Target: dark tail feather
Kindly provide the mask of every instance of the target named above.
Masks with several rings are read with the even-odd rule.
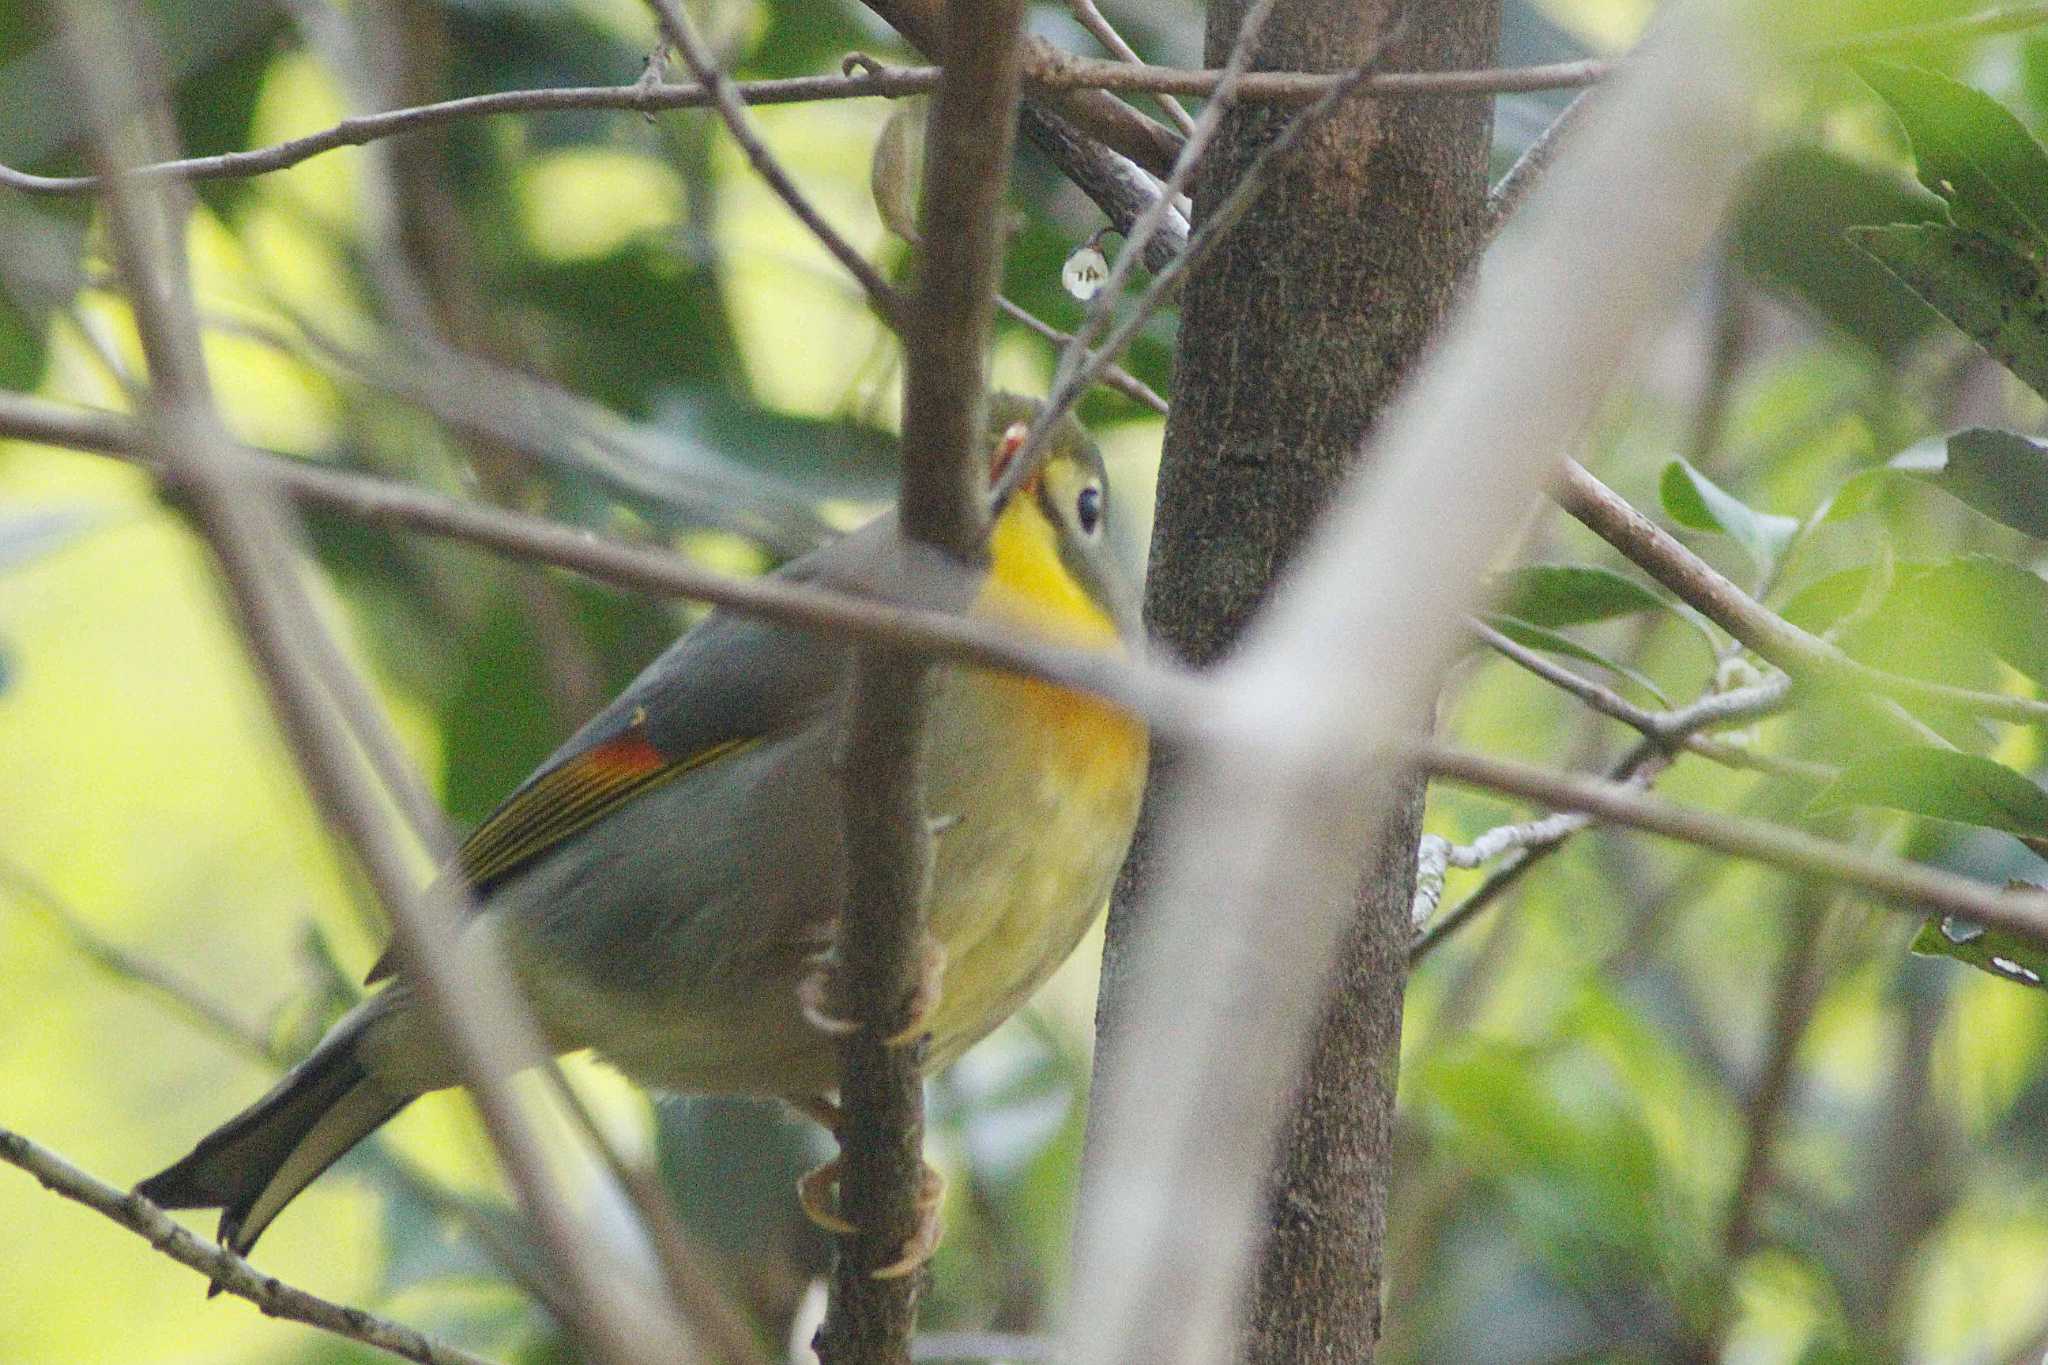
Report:
[[[260,1235],[289,1201],[350,1148],[395,1114],[414,1096],[390,1094],[369,1077],[357,1053],[357,1043],[377,1011],[363,1008],[342,1021],[317,1049],[260,1099],[200,1141],[191,1154],[134,1187],[135,1192],[165,1208],[222,1208],[217,1238],[236,1253],[246,1255]]]

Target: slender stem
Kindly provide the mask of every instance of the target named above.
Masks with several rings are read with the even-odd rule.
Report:
[[[254,1303],[265,1315],[302,1323],[424,1365],[494,1365],[488,1359],[362,1309],[322,1299],[259,1271],[224,1247],[205,1242],[146,1199],[111,1186],[22,1135],[0,1127],[0,1160],[28,1172],[54,1193],[92,1209],[147,1240],[157,1251],[205,1275],[224,1292]]]
[[[0,855],[0,889],[39,912],[75,949],[108,974],[139,987],[251,1057],[270,1062],[276,1060],[260,1031],[237,1017],[197,987],[101,935],[42,879],[5,855]]]
[[[1019,113],[1021,133],[1063,172],[1103,213],[1115,229],[1128,238],[1139,219],[1160,195],[1159,183],[1145,168],[1098,142],[1062,116],[1028,101]],[[1143,249],[1146,267],[1155,273],[1165,270],[1186,247],[1188,236],[1187,220],[1177,207],[1172,207]]]
[[[520,558],[551,564],[624,590],[707,602],[796,626],[1018,672],[1112,699],[1166,733],[1190,733],[1205,705],[1199,685],[1161,661],[1144,668],[1101,654],[1030,639],[976,620],[898,606],[776,576],[742,579],[723,575],[668,551],[626,544],[528,514],[472,503],[377,478],[259,452],[241,451],[252,468],[295,502],[361,521],[455,539]],[[0,435],[113,455],[149,467],[175,489],[183,480],[149,451],[142,432],[126,417],[94,409],[76,409],[21,395],[0,393]]]
[[[1109,51],[1121,61],[1134,65],[1143,65],[1142,59],[1102,12],[1094,0],[1069,0],[1069,6],[1079,23]],[[1194,133],[1194,120],[1172,94],[1161,93],[1156,96],[1157,103],[1185,136]]]
[[[472,96],[345,119],[328,128],[264,148],[160,162],[134,168],[128,174],[188,180],[243,178],[284,169],[325,152],[467,119],[513,114],[581,110],[654,112],[711,105],[715,96],[704,84],[635,84],[519,90]],[[1544,65],[1449,72],[1382,72],[1366,82],[1366,92],[1380,98],[1421,98],[1522,93],[1593,85],[1612,71],[1611,59],[1583,59]],[[1223,71],[1179,69],[1138,63],[1120,52],[1117,63],[1041,53],[1025,70],[1027,86],[1045,91],[1095,91],[1210,96],[1223,80]],[[744,104],[765,105],[922,94],[938,86],[938,67],[890,67],[868,62],[855,73],[734,83],[733,92]],[[2026,30],[2048,22],[2048,4],[2029,2],[1966,16],[1818,41],[1804,51],[1812,58],[1840,57]],[[1255,102],[1308,103],[1345,77],[1316,73],[1261,72],[1240,83],[1236,98]],[[0,165],[0,187],[35,195],[58,196],[97,193],[105,187],[97,175],[41,176]]]
[[[848,885],[833,948],[840,1008],[853,1027],[840,1042],[841,1205],[855,1229],[843,1237],[816,1351],[827,1365],[907,1365],[924,1275],[909,1257],[938,1213],[924,1203],[923,1082],[931,1041],[911,1012],[939,958],[929,931],[934,841],[925,788],[926,713],[935,673],[925,656],[869,648],[857,651],[843,712],[839,770]],[[1022,91],[1026,0],[949,5],[943,20],[943,75],[930,112],[920,215],[916,289],[902,334],[905,349],[900,524],[903,534],[964,564],[986,562],[988,490],[986,414],[987,358],[1002,267],[1003,213]]]
[[[1581,123],[1592,102],[1594,91],[1588,90],[1575,97],[1526,149],[1489,193],[1486,204],[1487,228],[1489,235],[1498,234],[1555,159],[1568,134]]]
[[[830,225],[804,195],[761,138],[733,81],[713,60],[676,0],[650,0],[665,40],[680,52],[755,172],[832,255],[852,274],[884,317],[899,323],[904,316],[902,299],[877,269]]]
[[[1005,495],[1033,473],[1048,446],[1051,431],[1105,366],[1116,359],[1160,308],[1185,276],[1205,260],[1249,208],[1300,140],[1363,88],[1374,73],[1376,62],[1369,62],[1333,79],[1322,96],[1298,115],[1270,144],[1264,146],[1189,242],[1188,247],[1154,275],[1153,280],[1124,319],[1091,354],[1080,355],[1078,347],[1068,349],[1044,406],[1039,424],[1011,462],[998,495]],[[1085,327],[1076,340],[1091,338]],[[1105,286],[1097,302],[1111,291]]]
[[[1915,915],[1955,914],[2022,935],[2031,941],[2048,945],[2048,897],[2034,892],[2010,892],[1930,867],[1846,847],[1786,827],[1680,806],[1613,782],[1556,773],[1506,760],[1430,746],[1416,750],[1417,764],[1438,778],[1529,798],[1557,808],[1582,811],[1608,821],[1804,875],[1839,882]]]
[[[1886,672],[1854,660],[1835,646],[1803,630],[1755,600],[1620,497],[1577,462],[1567,460],[1555,492],[1564,509],[1643,570],[1756,653],[1803,683],[1857,692],[1873,692],[1903,702],[1937,703],[2005,721],[2037,725],[2048,723],[2048,701],[1972,690]]]
[[[1164,417],[1168,411],[1167,401],[1147,384],[1119,366],[1110,364],[1103,371],[1100,382]],[[1073,336],[1052,326],[1005,296],[997,296],[997,308],[1007,317],[1054,344],[1063,346],[1072,342]]]

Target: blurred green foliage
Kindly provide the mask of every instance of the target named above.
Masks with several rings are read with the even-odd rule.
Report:
[[[2048,1327],[2048,1037],[2040,998],[1991,964],[2037,960],[1964,924],[1922,926],[1753,868],[1612,834],[1577,838],[1416,974],[1406,1033],[1385,1361],[2038,1359]],[[757,572],[859,518],[887,495],[898,354],[846,279],[758,183],[708,115],[562,114],[481,120],[201,190],[188,233],[220,400],[240,437],[293,456],[456,492]],[[2048,191],[2028,128],[2048,127],[2048,37],[2022,36],[1896,54],[1932,76],[1816,69],[1773,104],[1773,134],[1696,304],[1590,439],[1602,476],[1775,606],[1870,663],[1947,682],[2038,693],[2048,681],[2048,596],[2038,575],[2048,463],[2035,441],[2048,405],[1965,338],[2037,385],[2038,329],[1971,325],[2041,267],[2036,214],[1996,211]],[[270,1077],[351,1000],[382,939],[375,908],[305,800],[195,539],[141,475],[103,458],[0,444],[0,1089],[7,1121],[117,1182],[154,1170]],[[473,821],[691,618],[692,613],[451,545],[320,516],[307,522],[322,596],[456,820]],[[194,154],[267,144],[366,108],[525,86],[620,83],[638,76],[653,30],[633,0],[373,0],[336,10],[251,0],[157,0],[181,139]],[[261,1264],[283,1277],[522,1363],[570,1359],[465,1100],[427,1099],[311,1191],[264,1241]],[[954,1189],[926,1326],[1030,1333],[1046,1326],[1062,1287],[1086,1097],[1094,951],[1085,949],[1035,1006],[934,1084],[932,1149]],[[1961,751],[1912,750],[1871,706],[1823,698],[1736,739],[1845,769],[1829,790],[1683,760],[1660,784],[1673,798],[1849,836],[1987,879],[2043,880],[2039,738],[1930,710],[1919,718]],[[0,1361],[360,1361],[370,1353],[201,1297],[198,1280],[110,1225],[0,1171]],[[777,1350],[827,1250],[789,1198],[822,1139],[772,1106],[640,1097],[598,1066],[571,1068],[601,1114],[653,1157],[684,1218]],[[1516,639],[1681,704],[1716,686],[1727,642],[1575,528],[1547,523],[1501,589],[1496,625]],[[0,386],[116,406],[139,353],[85,202],[0,198]],[[1603,767],[1632,737],[1497,659],[1461,670],[1445,722],[1457,742],[1561,765]],[[867,198],[867,155],[889,107],[869,100],[758,111],[773,147],[829,217],[891,270],[905,263]],[[857,6],[832,0],[720,5],[707,21],[743,76],[812,75],[854,48],[905,57]],[[30,11],[0,5],[0,161],[47,173],[77,169],[77,111]],[[1058,266],[1100,220],[1048,164],[1023,156],[1005,291],[1057,326],[1079,319]],[[1548,60],[1630,41],[1648,0],[1510,3],[1504,61]],[[1113,394],[1086,402],[1141,545],[1161,424]],[[1181,1],[1107,8],[1148,55],[1192,64],[1203,15]],[[89,948],[88,933],[148,960],[241,1025],[208,1025]],[[1432,797],[1431,829],[1461,840],[1526,813],[1497,798],[1448,791]],[[1052,357],[1042,341],[1005,324],[994,364],[1000,384],[1042,389]],[[1501,100],[1499,160],[1513,156],[1562,100]],[[1917,256],[1961,240],[2000,269],[1931,283]],[[1871,0],[1825,19],[1907,23],[1954,12],[1929,0]],[[1125,364],[1169,393],[1170,316],[1149,329]],[[1091,50],[1062,7],[1041,4],[1033,22],[1060,42]],[[1452,872],[1449,905],[1486,874]]]

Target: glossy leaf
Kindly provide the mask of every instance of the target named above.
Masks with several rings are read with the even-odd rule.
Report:
[[[1527,648],[1591,664],[1633,684],[1665,706],[1670,706],[1669,698],[1647,677],[1635,669],[1611,659],[1556,631],[1511,617],[1496,615],[1487,618],[1489,624],[1515,642]]]
[[[2040,989],[2048,979],[2048,950],[2016,935],[1955,916],[1939,916],[1925,920],[1910,949],[1917,954],[1953,958],[2014,984]]]
[[[1856,72],[1883,98],[1905,128],[1914,151],[1920,182],[1945,200],[1956,225],[2000,239],[2036,261],[2048,251],[2048,154],[2012,113],[1987,95],[1931,71],[1885,63],[1857,63]]]
[[[2048,394],[2048,281],[2038,263],[1986,236],[1946,225],[1931,224],[1851,229],[1850,239],[1880,262],[1925,301],[2037,392]]]
[[[1888,174],[1824,148],[1796,146],[1763,157],[1748,177],[1743,200],[1733,214],[1731,253],[1746,274],[1775,293],[1789,297],[1887,358],[1899,356],[1942,321],[1896,278],[1845,239],[1845,231],[1859,225],[1943,220],[1942,204]]]
[[[1796,518],[1757,511],[1721,488],[1681,457],[1666,464],[1660,483],[1660,497],[1666,513],[1679,524],[1689,528],[1725,534],[1742,546],[1762,575],[1768,575],[1800,529]]]
[[[1493,585],[1493,596],[1501,614],[1538,626],[1557,627],[1609,619],[1621,616],[1668,609],[1671,603],[1649,586],[1625,574],[1599,566],[1554,564],[1522,567],[1498,576]]]
[[[1928,746],[1895,748],[1853,765],[1815,798],[1810,809],[1817,814],[1853,806],[1875,806],[2010,833],[2028,839],[2048,838],[2048,793],[2013,769],[1981,757]]]
[[[1948,437],[1945,462],[1937,469],[1916,472],[1926,482],[2001,523],[2035,538],[2048,539],[2048,446],[2002,429],[1974,428]]]

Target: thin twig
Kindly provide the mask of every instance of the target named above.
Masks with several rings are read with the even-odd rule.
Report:
[[[1070,379],[1112,320],[1126,281],[1178,198],[1187,193],[1192,176],[1217,133],[1241,83],[1275,0],[1253,0],[1243,15],[1213,95],[1193,125],[1160,192],[1131,226],[1101,286],[1091,299],[1082,325],[1062,353],[1054,382],[1055,393]],[[1033,461],[1036,452],[1027,445],[1016,457],[1020,466]],[[1048,433],[1062,415],[1054,409],[1040,425]]]
[[[54,1193],[92,1209],[147,1240],[154,1249],[204,1275],[225,1292],[255,1304],[265,1315],[302,1323],[424,1365],[494,1365],[488,1359],[362,1309],[319,1298],[258,1270],[228,1249],[201,1240],[150,1201],[107,1184],[20,1134],[0,1127],[0,1160],[28,1172]]]
[[[1830,887],[1819,886],[1804,890],[1785,918],[1785,947],[1772,997],[1767,1049],[1760,1073],[1742,1105],[1743,1151],[1720,1239],[1720,1254],[1707,1323],[1700,1333],[1702,1359],[1725,1359],[1725,1338],[1739,1307],[1734,1283],[1737,1266],[1756,1249],[1761,1205],[1770,1184],[1785,1113],[1792,1099],[1799,1051],[1811,1024],[1823,980],[1822,955],[1827,939],[1822,921],[1830,911],[1836,894]]]
[[[1159,182],[1143,167],[1092,138],[1068,120],[1042,106],[1027,102],[1020,111],[1020,132],[1070,179],[1103,213],[1119,233],[1129,236],[1137,221],[1160,195]],[[1144,263],[1154,274],[1165,269],[1187,247],[1188,223],[1178,207],[1173,207],[1144,249]]]
[[[1112,364],[1105,367],[1101,376],[1102,383],[1162,416],[1168,413],[1168,402],[1155,390],[1120,366]],[[1045,322],[1007,297],[999,295],[996,302],[999,310],[1007,317],[1021,324],[1041,337],[1057,345],[1065,346],[1073,341],[1072,335]]]
[[[1611,769],[1608,780],[1646,789],[1654,783],[1675,756],[1678,745],[1736,767],[1741,757],[1755,758],[1737,746],[1715,745],[1699,732],[1717,726],[1745,723],[1784,708],[1790,683],[1781,673],[1753,686],[1708,693],[1686,707],[1652,713],[1516,644],[1478,621],[1473,622],[1482,639],[1518,664],[1586,701],[1593,710],[1630,724],[1643,738]],[[1508,841],[1509,860],[1450,911],[1432,919],[1442,888],[1442,867],[1418,858],[1418,887],[1414,918],[1419,931],[1407,958],[1411,969],[1513,886],[1535,865],[1557,851],[1568,837],[1594,823],[1589,815],[1547,817],[1555,822]],[[1783,759],[1796,768],[1817,768],[1821,781],[1834,777],[1835,769]],[[1425,905],[1423,897],[1425,872],[1433,878],[1432,896]],[[1484,858],[1458,866],[1474,866]]]
[[[715,98],[704,85],[635,82],[627,85],[530,89],[489,93],[344,119],[335,125],[269,147],[154,163],[127,173],[192,181],[250,177],[284,169],[329,151],[468,119],[583,109],[649,113],[711,105]],[[1449,72],[1397,72],[1374,75],[1364,88],[1375,97],[1444,97],[1536,92],[1593,85],[1612,71],[1613,59],[1581,59],[1545,65]],[[1058,54],[1034,60],[1026,69],[1027,86],[1046,91],[1095,91],[1210,96],[1224,77],[1221,71],[1180,69],[1122,61],[1108,62]],[[922,94],[938,86],[938,67],[891,67],[875,62],[850,73],[734,83],[734,94],[748,106]],[[1811,58],[1835,57],[2026,30],[2048,21],[2048,4],[2018,4],[1969,16],[1823,40],[1804,49]],[[1342,74],[1260,72],[1240,83],[1236,98],[1249,102],[1306,103],[1322,96]],[[105,188],[97,175],[41,176],[0,165],[0,187],[47,197],[97,193]]]
[[[1206,705],[1199,684],[1159,661],[1144,667],[1102,654],[1029,639],[978,620],[895,605],[777,576],[743,579],[721,574],[668,551],[629,545],[528,514],[462,501],[377,477],[340,471],[281,456],[243,450],[242,455],[263,478],[298,503],[365,522],[455,539],[516,557],[547,563],[621,589],[706,602],[798,627],[1018,672],[1111,699],[1167,734],[1190,734]],[[0,435],[108,454],[146,465],[175,488],[181,480],[148,450],[143,435],[129,418],[99,410],[70,408],[41,399],[0,392]]]
[[[1426,922],[1419,916],[1414,920],[1419,930],[1409,949],[1408,964],[1411,971],[1452,936],[1474,920],[1485,909],[1512,889],[1528,872],[1561,849],[1569,835],[1592,825],[1591,816],[1574,813],[1583,823],[1546,842],[1530,844],[1513,852],[1484,882],[1449,911],[1434,915]],[[1657,741],[1646,737],[1635,745],[1607,773],[1610,781],[1648,788],[1669,764],[1670,752]],[[1422,866],[1418,858],[1418,889],[1420,885]]]
[[[1776,674],[1754,686],[1709,693],[1687,707],[1655,712],[1638,706],[1604,685],[1591,681],[1515,641],[1476,618],[1469,622],[1472,631],[1488,646],[1526,670],[1579,699],[1593,710],[1623,723],[1667,747],[1680,745],[1719,761],[1727,756],[1728,746],[1705,742],[1701,730],[1756,719],[1783,709],[1790,701],[1791,681],[1788,675]],[[1815,776],[1832,776],[1816,767]]]
[[[1378,59],[1335,78],[1323,95],[1294,118],[1271,142],[1261,149],[1180,254],[1159,271],[1124,319],[1092,353],[1081,355],[1075,346],[1063,355],[1060,373],[1044,403],[1040,421],[1008,467],[998,496],[1006,495],[1032,474],[1049,447],[1050,433],[1105,366],[1113,361],[1163,305],[1180,280],[1205,260],[1254,202],[1296,145],[1369,81]],[[1093,340],[1087,327],[1076,338]],[[1111,292],[1106,286],[1095,301]]]
[[[196,181],[252,177],[288,168],[323,153],[466,120],[503,115],[582,110],[654,112],[711,105],[713,95],[702,85],[667,84],[645,85],[636,82],[628,85],[515,90],[466,97],[348,118],[332,126],[263,148],[160,162],[131,171],[132,175]],[[844,98],[893,97],[926,92],[937,83],[936,67],[882,68],[853,75],[747,82],[736,89],[747,104],[779,104]],[[97,175],[39,176],[0,166],[0,186],[38,195],[59,196],[98,193],[105,187]]]
[[[1803,875],[1836,881],[1915,915],[1955,914],[2019,934],[2036,943],[2048,944],[2048,894],[2010,892],[1920,864],[1854,849],[1781,826],[1680,806],[1614,782],[1556,773],[1504,759],[1429,746],[1416,750],[1417,764],[1435,777],[1528,798],[1560,809],[1583,811],[1605,820]]]
[[[704,1347],[716,1365],[769,1365],[769,1359],[745,1314],[739,1307],[720,1269],[685,1227],[667,1190],[647,1165],[628,1159],[557,1060],[549,1059],[540,1070],[593,1150],[598,1154],[614,1180],[629,1197],[647,1233],[672,1299],[705,1337]]]
[[[1143,65],[1142,59],[1117,30],[1093,0],[1069,0],[1069,7],[1080,24],[1120,61],[1135,65]],[[1172,94],[1161,93],[1156,96],[1158,104],[1185,136],[1194,133],[1194,119]]]
[[[270,1046],[259,1030],[238,1018],[204,992],[98,933],[41,878],[5,855],[0,855],[0,887],[41,914],[77,951],[107,973],[139,987],[245,1053],[267,1062],[275,1060]]]
[[[1498,234],[1551,164],[1569,132],[1581,122],[1594,97],[1594,90],[1587,90],[1574,98],[1525,150],[1488,194],[1485,208],[1488,235]]]
[[[1047,88],[1033,94],[1032,106],[1063,119],[1080,130],[1091,145],[1108,148],[1154,175],[1165,176],[1181,144],[1180,134],[1103,89],[1073,88],[1059,90]],[[865,5],[932,61],[943,58],[944,35],[951,11],[945,0],[862,0]],[[1026,35],[1023,60],[1027,70],[1052,71],[1065,68],[1071,56],[1036,35]]]
[[[857,281],[880,313],[900,326],[905,315],[903,300],[872,263],[840,235],[813,206],[763,142],[733,81],[711,57],[676,0],[650,0],[665,40],[679,51],[755,172]]]
[[[1575,461],[1565,461],[1555,494],[1565,511],[1678,596],[1759,655],[1802,683],[1856,692],[1871,692],[1903,702],[1933,703],[2000,720],[2033,725],[2048,723],[2048,701],[1974,690],[1891,673],[1863,664],[1762,605],[1642,514]]]

